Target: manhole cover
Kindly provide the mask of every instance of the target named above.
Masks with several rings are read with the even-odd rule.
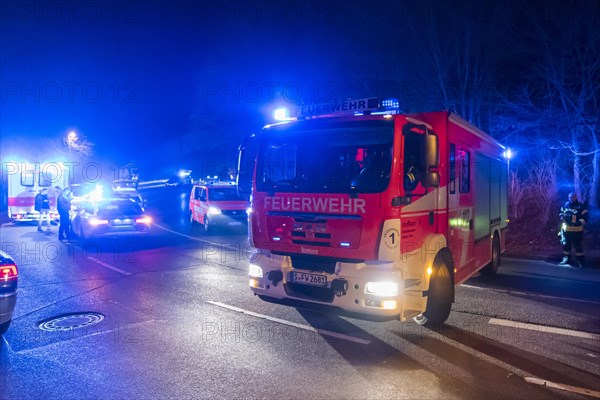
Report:
[[[101,322],[104,318],[103,314],[92,312],[85,312],[81,313],[75,313],[67,314],[52,318],[44,321],[39,324],[39,328],[45,331],[67,331],[86,327]]]

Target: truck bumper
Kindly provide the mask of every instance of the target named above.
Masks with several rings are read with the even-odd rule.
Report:
[[[405,284],[401,268],[393,262],[380,262],[376,261],[357,263],[336,262],[334,273],[294,269],[290,257],[277,255],[251,257],[249,272],[249,285],[254,293],[262,297],[277,300],[292,300],[296,303],[301,302],[333,307],[353,314],[383,317],[388,319],[395,318],[405,319],[409,316],[417,315],[423,311],[411,305],[408,310],[405,298]],[[298,273],[322,276],[326,277],[326,286],[313,285],[304,283],[293,282],[292,273]],[[383,286],[383,290],[375,294],[371,289],[378,285]],[[322,282],[322,278],[317,279]],[[393,290],[394,286],[398,289]]]

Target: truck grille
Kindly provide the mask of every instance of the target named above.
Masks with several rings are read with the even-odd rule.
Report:
[[[287,294],[292,297],[329,303],[332,303],[335,295],[333,290],[329,288],[319,287],[314,287],[309,285],[305,285],[293,283],[288,283],[284,286]]]
[[[291,255],[292,266],[294,269],[324,272],[331,274],[335,273],[335,268],[337,260],[333,258],[305,255]]]

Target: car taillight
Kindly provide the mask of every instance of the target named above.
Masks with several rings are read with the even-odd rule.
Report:
[[[0,265],[0,281],[6,281],[10,280],[15,279],[18,277],[18,270],[15,264],[8,264],[6,265]]]
[[[136,223],[140,223],[147,224],[147,225],[152,223],[152,221],[151,217],[147,216],[144,216],[146,217],[139,218],[135,220]]]

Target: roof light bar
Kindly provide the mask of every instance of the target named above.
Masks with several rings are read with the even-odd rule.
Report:
[[[281,109],[276,110],[275,115],[276,119],[280,120],[287,120],[300,119],[338,115],[350,115],[391,114],[400,112],[399,104],[399,100],[395,98],[389,98],[381,100],[377,98],[361,98],[363,99],[348,100],[341,102],[316,104],[299,106],[292,110],[291,116],[287,115],[287,110]]]

